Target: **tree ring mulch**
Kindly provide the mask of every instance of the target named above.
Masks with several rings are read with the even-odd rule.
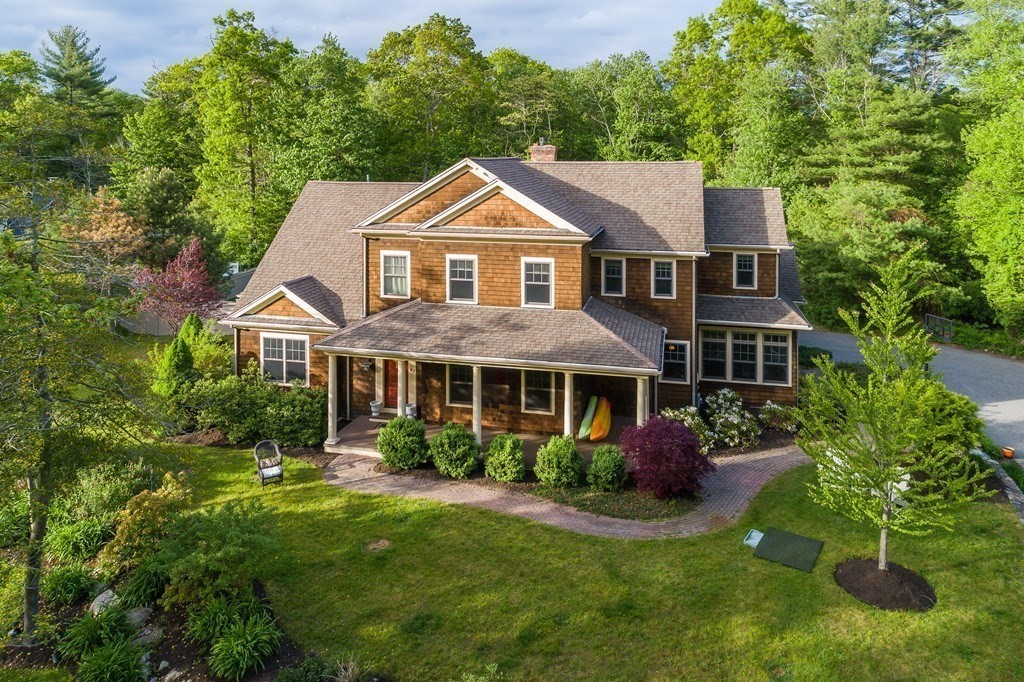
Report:
[[[854,558],[843,562],[837,565],[833,574],[837,584],[853,596],[864,602],[885,610],[925,612],[934,607],[937,601],[934,590],[923,576],[901,565],[889,561],[889,571],[880,571],[877,567],[877,559],[858,559]]]

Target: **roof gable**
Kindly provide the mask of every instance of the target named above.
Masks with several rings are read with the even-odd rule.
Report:
[[[238,320],[256,316],[283,318],[307,321],[314,320],[333,326],[340,326],[344,324],[344,316],[339,316],[332,299],[337,297],[314,277],[308,275],[287,281],[243,305],[239,305],[228,317],[229,320]]]
[[[478,227],[486,228],[491,227],[556,229],[552,225],[525,207],[499,192],[468,208],[464,211],[446,220],[441,224],[451,226]]]

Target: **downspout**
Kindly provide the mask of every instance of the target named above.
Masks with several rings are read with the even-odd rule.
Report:
[[[363,240],[363,262],[362,267],[363,289],[363,295],[362,317],[367,317],[369,313],[368,308],[369,289],[368,274],[369,240],[364,235]]]
[[[345,363],[346,402],[346,421],[351,422],[351,401],[352,397],[351,382],[351,356],[343,356],[346,358]]]
[[[697,256],[691,257],[691,274],[692,278],[691,289],[691,318],[692,326],[689,370],[691,382],[691,405],[697,406],[697,368],[696,359],[699,346],[699,340],[697,336],[696,308],[697,288],[697,277],[696,273],[697,265]]]
[[[232,327],[234,351],[233,356],[233,374],[237,376],[239,373],[239,360],[238,356],[239,350],[239,329],[236,327]]]

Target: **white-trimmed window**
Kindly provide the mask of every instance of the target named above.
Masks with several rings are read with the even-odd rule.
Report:
[[[289,384],[296,380],[308,385],[308,352],[307,347],[308,337],[299,335],[277,334],[263,332],[261,338],[260,361],[262,370],[265,375],[269,375],[271,381],[282,384]]]
[[[757,289],[757,253],[734,253],[734,288],[741,289]]]
[[[522,306],[531,307],[554,308],[554,260],[550,258],[539,258],[523,257],[521,269],[522,283]]]
[[[602,295],[607,296],[625,296],[625,272],[626,262],[624,258],[602,258]]]
[[[791,370],[791,352],[792,334],[785,332],[742,330],[702,329],[701,335],[700,379],[719,380],[741,383],[770,384],[788,386],[792,385]]]
[[[410,298],[409,275],[409,267],[410,255],[408,251],[381,251],[381,297]]]
[[[522,370],[522,412],[537,414],[554,414],[555,396],[555,379],[554,372]]]
[[[477,275],[477,255],[447,255],[446,261],[447,265],[447,301],[461,303],[477,303],[478,280]]]
[[[685,341],[677,341],[667,340],[664,345],[662,382],[689,383],[688,370],[689,343]]]
[[[701,336],[701,377],[707,379],[727,379],[727,341],[726,332],[718,330],[703,330]]]
[[[676,296],[676,286],[675,282],[676,270],[676,261],[672,260],[652,260],[651,265],[651,273],[652,277],[651,286],[651,296],[655,298],[667,298],[674,299]]]
[[[446,401],[448,406],[472,406],[473,400],[473,370],[471,366],[465,365],[447,365],[447,392]]]

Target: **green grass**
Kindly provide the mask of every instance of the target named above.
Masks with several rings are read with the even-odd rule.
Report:
[[[0,682],[70,682],[73,678],[68,671],[56,669],[36,670],[14,670],[0,669]]]
[[[1024,467],[1015,461],[1011,460],[1004,460],[1001,462],[1005,471],[1020,489],[1024,490]]]
[[[969,349],[991,351],[1010,356],[1024,356],[1024,341],[1015,338],[1002,328],[993,329],[984,325],[970,324],[954,321],[953,343]]]
[[[571,506],[584,512],[624,519],[654,520],[674,518],[684,514],[693,509],[699,502],[699,498],[687,498],[660,500],[632,488],[615,493],[594,490],[586,486],[571,488],[555,488],[536,483],[525,490],[531,494],[561,504]]]
[[[1024,533],[1008,506],[977,502],[959,520],[957,531],[924,538],[895,537],[891,541],[891,558],[926,575],[938,593],[938,605],[926,614],[887,613],[859,603],[833,583],[833,565],[851,556],[872,556],[876,550],[877,534],[812,504],[804,490],[814,471],[808,465],[779,476],[761,492],[739,524],[713,534],[681,540],[629,541],[589,537],[477,509],[399,498],[358,494],[328,487],[313,466],[289,458],[286,485],[261,489],[252,481],[250,452],[182,447],[197,485],[196,503],[209,504],[235,498],[260,498],[277,510],[286,550],[268,589],[286,632],[303,646],[332,658],[354,657],[363,665],[402,679],[450,679],[494,663],[513,679],[807,679],[1018,679],[1024,676],[1024,662],[1017,650],[1024,607],[1024,572],[1019,570]],[[748,529],[772,525],[826,541],[815,572],[810,575],[753,558],[740,541]],[[391,546],[375,553],[367,545],[386,538]]]

